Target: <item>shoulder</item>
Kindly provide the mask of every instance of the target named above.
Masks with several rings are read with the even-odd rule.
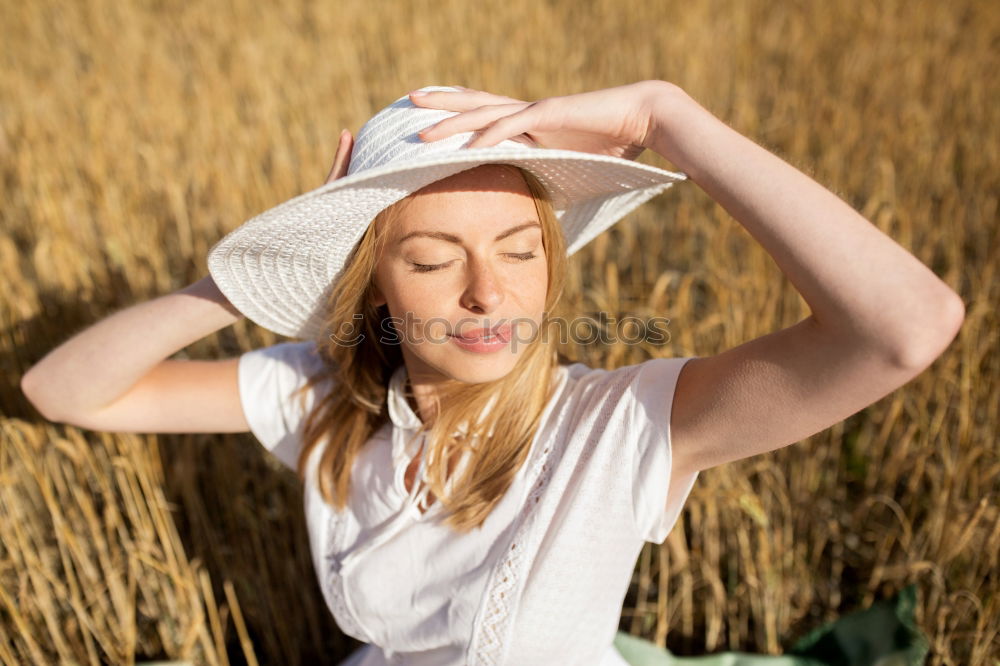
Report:
[[[278,389],[292,389],[303,384],[312,376],[328,368],[327,364],[318,352],[315,342],[311,341],[284,342],[246,352],[240,357],[239,368],[241,380],[249,380],[255,377],[268,381]]]
[[[670,422],[672,404],[675,391],[679,386],[678,379],[684,366],[695,357],[671,357],[653,359],[612,369],[596,368],[577,362],[562,366],[566,378],[558,399],[562,413],[569,416],[568,421],[578,427],[589,424],[595,427],[615,426],[623,428],[625,433],[647,430],[666,430]]]
[[[648,393],[672,393],[681,370],[686,363],[696,357],[668,357],[652,359],[611,369],[592,367],[580,362],[569,363],[563,366],[567,376],[567,392],[580,396],[592,393],[605,393],[625,395],[634,398],[642,398]]]
[[[240,392],[245,406],[265,409],[279,406],[287,418],[291,419],[293,411],[298,411],[293,406],[297,390],[305,386],[311,378],[318,375],[320,380],[304,398],[310,407],[318,390],[331,388],[333,375],[332,369],[322,357],[313,341],[285,342],[249,351],[241,355],[238,369]]]
[[[327,366],[312,341],[299,342],[285,342],[253,350],[242,354],[239,361],[239,388],[242,406],[251,431],[261,443],[289,467],[295,469],[300,439],[300,431],[303,420],[315,404],[319,388],[329,390],[333,383],[322,381],[304,394],[298,392],[312,376],[322,373]]]
[[[321,361],[315,341],[303,341],[299,342],[288,341],[252,350],[243,354],[242,358],[250,358],[261,363],[268,362],[283,364],[291,367],[304,368],[314,365]]]

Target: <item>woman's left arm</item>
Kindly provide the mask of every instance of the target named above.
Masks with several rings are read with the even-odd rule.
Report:
[[[964,304],[958,295],[926,266],[826,188],[717,119],[680,88],[667,82],[657,82],[659,90],[650,105],[651,123],[645,146],[666,157],[734,217],[767,251],[809,305],[815,325],[844,344],[865,347],[905,368],[925,367],[945,349],[956,334],[964,317]]]
[[[681,371],[669,409],[672,449],[671,485],[694,472],[781,448],[825,429],[879,400],[923,372],[953,340],[965,316],[961,298],[919,261],[829,190],[721,122],[677,87],[665,83],[652,99],[647,146],[670,160],[745,227],[768,252],[811,307],[811,315],[796,324],[749,341],[718,354],[689,361]]]
[[[830,191],[717,119],[678,87],[662,80],[645,82],[529,103],[478,91],[429,94],[421,104],[460,112],[421,133],[425,140],[436,140],[456,131],[478,131],[468,147],[487,146],[522,133],[541,146],[634,157],[647,147],[666,157],[742,224],[773,258],[813,311],[802,321],[715,354],[691,359],[682,368],[672,395],[666,395],[672,452],[671,479],[686,479],[694,472],[788,446],[839,422],[907,383],[930,365],[953,340],[964,318],[964,303],[934,273]]]

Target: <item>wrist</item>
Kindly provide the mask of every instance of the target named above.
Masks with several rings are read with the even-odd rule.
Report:
[[[240,311],[236,309],[228,299],[221,291],[211,275],[206,276],[182,289],[179,292],[198,297],[215,303],[223,308],[231,315],[237,319],[241,319],[245,316]]]
[[[697,116],[711,115],[678,85],[667,81],[653,81],[647,99],[648,109],[648,131],[642,146],[666,158],[682,170],[686,171],[685,159],[679,147],[682,143],[677,137],[682,128],[689,133],[695,131]]]

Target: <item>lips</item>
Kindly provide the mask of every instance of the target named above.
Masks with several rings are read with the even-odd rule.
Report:
[[[487,335],[498,336],[507,340],[510,336],[511,325],[508,323],[499,325],[491,329],[483,328],[471,329],[462,334],[451,334],[452,336],[471,341],[481,339]]]

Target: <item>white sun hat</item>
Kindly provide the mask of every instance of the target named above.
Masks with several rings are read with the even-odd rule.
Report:
[[[218,241],[207,254],[208,269],[219,289],[236,308],[256,324],[286,337],[314,340],[327,333],[323,323],[327,299],[350,254],[376,215],[392,204],[431,183],[485,163],[504,163],[527,169],[546,187],[565,236],[569,256],[637,207],[688,176],[625,159],[576,151],[538,148],[510,138],[490,147],[464,148],[474,132],[458,133],[440,140],[423,142],[417,132],[458,112],[417,107],[404,95],[372,117],[356,135],[347,175],[280,204],[253,217]],[[459,91],[457,87],[425,86],[422,91]]]

